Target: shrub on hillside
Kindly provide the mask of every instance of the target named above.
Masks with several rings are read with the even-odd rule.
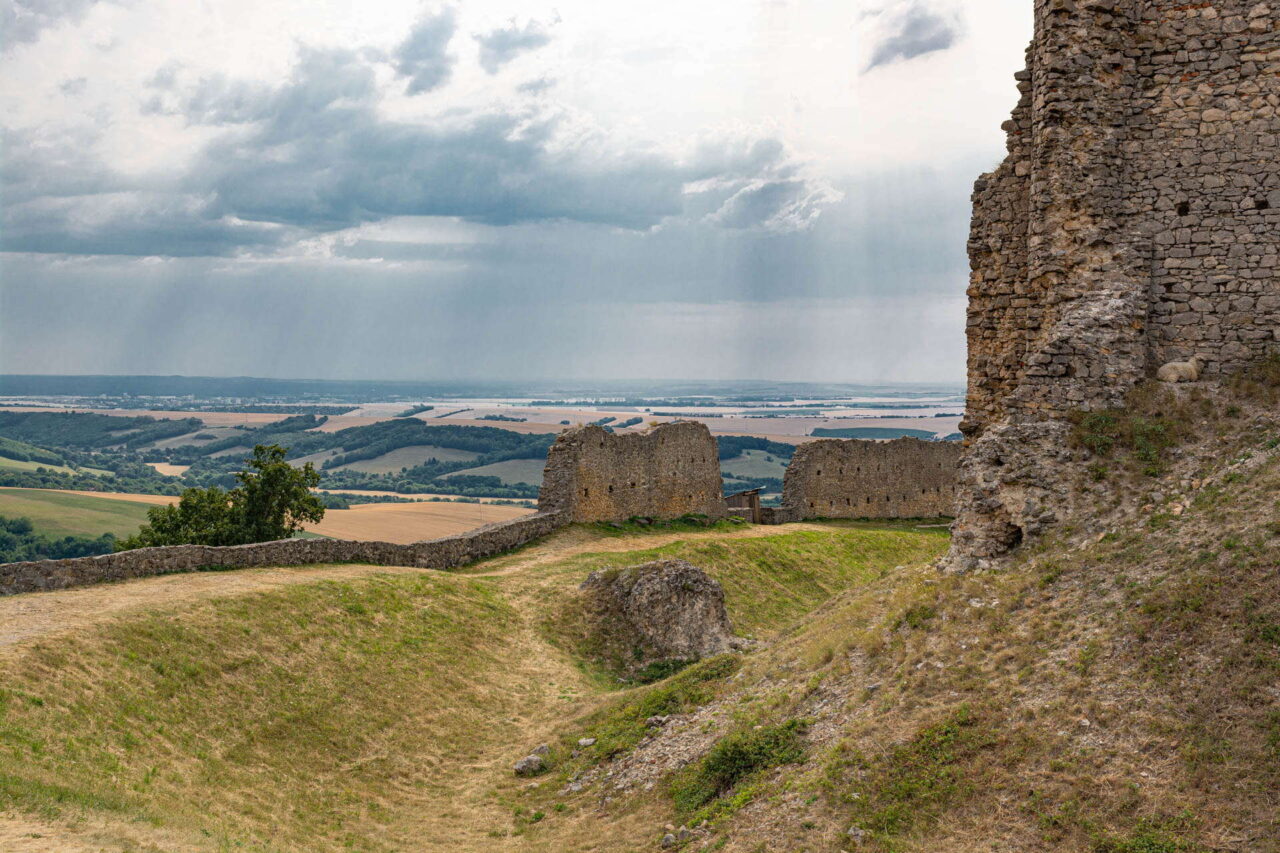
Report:
[[[1230,379],[1229,384],[1232,390],[1241,396],[1272,404],[1280,402],[1280,352],[1269,356],[1250,367],[1238,373]]]
[[[119,543],[118,550],[185,544],[224,546],[289,539],[300,530],[303,522],[319,522],[324,516],[325,504],[309,491],[318,485],[320,480],[311,463],[297,469],[284,461],[288,450],[277,445],[257,445],[244,470],[236,475],[239,486],[229,491],[216,487],[186,489],[177,505],[154,507],[148,511],[148,521],[137,534]]]
[[[1126,407],[1092,412],[1077,411],[1070,414],[1073,442],[1098,456],[1106,457],[1119,450],[1131,453],[1146,475],[1156,476],[1163,472],[1165,453],[1189,437],[1191,425],[1197,419],[1183,409],[1189,405],[1195,405],[1196,401],[1181,402],[1167,391],[1154,386],[1144,385],[1133,391]]]
[[[719,740],[701,761],[674,781],[671,791],[674,802],[681,812],[692,812],[730,791],[737,784],[753,774],[769,768],[800,761],[804,758],[804,748],[801,736],[806,729],[805,721],[791,720],[784,723],[733,733]]]

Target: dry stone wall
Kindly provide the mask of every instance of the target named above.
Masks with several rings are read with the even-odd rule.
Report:
[[[343,562],[443,569],[458,567],[512,549],[546,535],[568,522],[560,513],[541,513],[487,526],[460,535],[406,545],[387,543],[316,539],[297,539],[237,546],[219,547],[190,545],[140,549],[101,556],[4,564],[0,565],[0,595],[63,589],[110,581],[201,570]]]
[[[633,517],[672,519],[695,513],[716,520],[726,516],[717,443],[704,424],[688,421],[661,424],[643,433],[614,435],[595,425],[565,430],[550,449],[538,506],[545,511],[562,512],[573,522],[623,521]]]
[[[781,520],[791,521],[812,518],[921,518],[953,515],[960,458],[963,448],[957,443],[904,438],[888,442],[828,439],[803,444],[797,450],[785,474],[783,500],[786,511]]]
[[[1280,338],[1280,19],[1271,0],[1214,0],[1192,3],[1163,0],[1035,0],[1035,32],[1024,71],[1015,76],[1021,97],[1006,128],[1009,157],[976,184],[970,243],[969,396],[964,431],[969,441],[951,562],[958,569],[1004,552],[1055,523],[1067,498],[1061,487],[1067,412],[1119,406],[1129,390],[1167,361],[1203,356],[1208,377],[1227,375],[1272,350]]]

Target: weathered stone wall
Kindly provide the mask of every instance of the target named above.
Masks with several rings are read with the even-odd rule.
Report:
[[[811,518],[921,518],[953,515],[959,462],[963,449],[958,443],[905,438],[887,442],[828,439],[801,444],[786,471],[784,482],[783,505],[790,510],[784,517],[787,521]]]
[[[568,523],[562,513],[541,513],[487,526],[460,535],[406,545],[386,543],[315,539],[296,539],[238,546],[220,547],[190,545],[140,549],[95,557],[0,564],[0,595],[60,589],[126,579],[215,568],[239,568],[346,562],[442,569],[453,568],[512,549],[545,535]]]
[[[1130,389],[1166,361],[1202,354],[1209,376],[1231,373],[1264,354],[1280,339],[1280,20],[1270,3],[1235,0],[1189,3],[1164,0],[1035,0],[1035,33],[1025,70],[1016,76],[1021,98],[1007,124],[1009,156],[997,170],[977,181],[970,243],[969,396],[964,431],[970,440],[953,548],[955,566],[1000,554],[1056,522],[1065,499],[1057,472],[1064,460],[1065,412],[1119,406]]]
[[[686,421],[663,424],[645,432],[621,435],[612,434],[595,425],[565,430],[550,449],[538,504],[543,511],[563,512],[573,522],[622,521],[634,517],[674,519],[691,513],[717,519],[726,516],[717,443],[704,424]]]

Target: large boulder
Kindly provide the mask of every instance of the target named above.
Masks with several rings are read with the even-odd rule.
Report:
[[[683,560],[665,560],[624,568],[610,568],[592,573],[581,586],[584,613],[591,642],[600,657],[625,674],[633,674],[662,663],[689,662],[728,651],[738,646],[724,603],[724,592],[719,583],[697,567]]]

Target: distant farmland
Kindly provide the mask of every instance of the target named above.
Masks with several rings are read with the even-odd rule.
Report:
[[[856,428],[813,428],[811,435],[817,438],[833,438],[875,440],[891,440],[906,437],[912,437],[924,439],[934,439],[937,435],[935,431],[929,431],[916,429],[896,428],[860,427]]]
[[[0,457],[0,468],[13,470],[26,471],[35,471],[40,468],[66,473],[74,473],[73,469],[65,466],[43,462],[17,460],[4,457]]]
[[[407,503],[358,504],[347,510],[328,510],[322,524],[309,526],[308,531],[334,538],[364,541],[383,541],[404,544],[463,533],[481,526],[530,514],[533,510],[523,507],[464,503],[423,501]]]
[[[721,466],[723,474],[738,479],[772,478],[780,479],[784,477],[788,460],[779,457],[762,450],[747,449],[739,456],[732,459],[722,461]]]
[[[397,473],[404,468],[411,468],[422,464],[433,458],[443,462],[460,462],[475,460],[480,454],[472,451],[427,445],[420,445],[400,448],[374,458],[342,465],[330,470],[351,470],[364,473],[375,474]]]
[[[148,505],[173,500],[156,496],[105,497],[82,493],[12,488],[0,488],[0,515],[10,518],[21,517],[30,518],[37,531],[55,537],[74,535],[97,537],[109,532],[121,537],[136,533],[141,524],[145,522]],[[136,497],[147,497],[149,501],[138,501]]]
[[[544,459],[516,459],[459,471],[446,475],[442,479],[458,476],[492,476],[500,478],[505,485],[524,483],[531,485],[541,485],[545,463]]]
[[[346,510],[328,510],[320,525],[309,525],[303,536],[322,536],[363,541],[386,541],[404,544],[461,533],[488,524],[522,516],[534,511],[525,507],[453,502],[420,501],[411,503],[361,504]],[[133,534],[147,519],[148,507],[175,502],[178,498],[156,495],[94,493],[31,489],[0,488],[0,517],[29,517],[37,530],[51,536],[81,535],[95,537],[109,532],[121,537]]]

